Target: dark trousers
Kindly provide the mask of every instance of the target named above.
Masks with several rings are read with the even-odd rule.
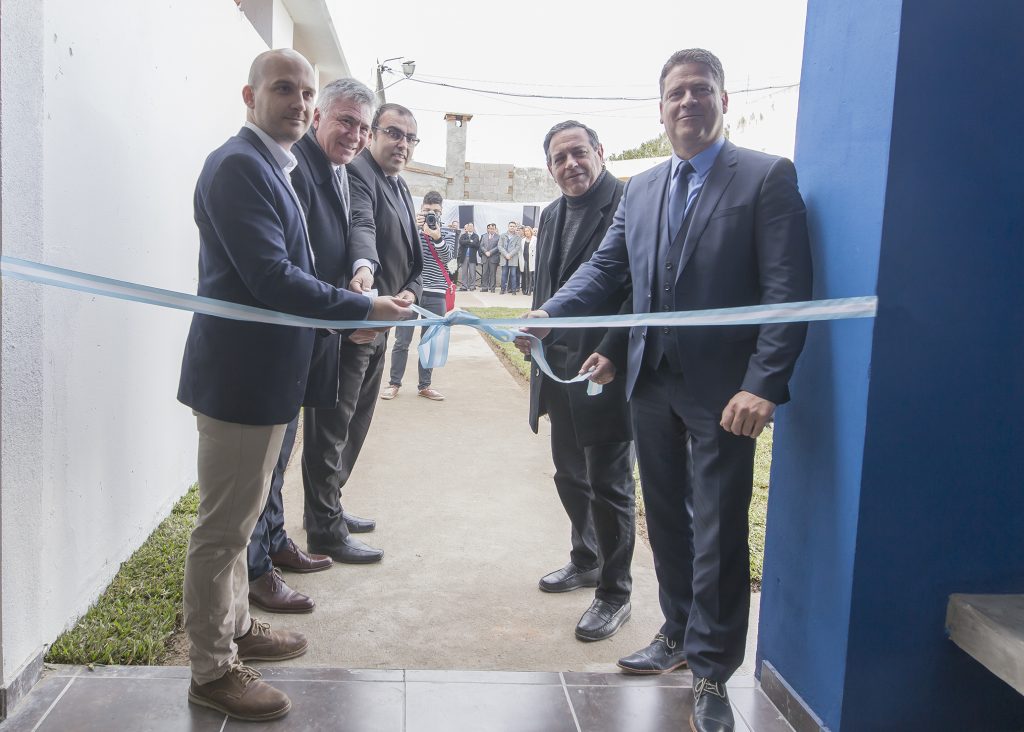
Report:
[[[648,529],[659,586],[660,602],[665,621],[660,632],[681,643],[693,675],[725,682],[740,665],[744,655],[749,609],[749,581],[748,514],[751,497],[755,440],[731,434],[720,428],[720,411],[700,402],[686,389],[685,376],[672,373],[664,363],[656,370],[644,364],[630,402]]]
[[[635,541],[635,485],[632,473],[631,442],[618,442],[582,447],[578,445],[568,394],[568,387],[545,380],[542,394],[551,424],[551,449],[555,468],[554,481],[559,497],[572,525],[570,559],[578,568],[585,569],[601,566],[599,585],[595,594],[596,598],[620,605],[630,599],[631,588],[631,563]]]
[[[395,328],[395,336],[393,345],[389,378],[389,385],[401,386],[404,374],[406,370],[409,350],[415,328],[410,327],[400,328]],[[444,317],[446,308],[446,296],[442,293],[423,291],[420,300],[419,305],[430,312]],[[418,389],[423,389],[431,386],[432,369],[424,368],[417,357],[418,375]],[[427,329],[422,327],[421,334]]]
[[[308,408],[304,410],[304,438],[302,468],[305,502],[304,517],[308,540],[322,546],[334,544],[349,533],[342,516],[341,493],[350,476],[367,434],[378,398],[386,348],[386,336],[382,334],[371,344],[356,344],[346,338],[341,341],[339,403],[334,409]]]
[[[273,471],[268,498],[251,536],[247,551],[248,577],[251,582],[274,569],[269,555],[286,549],[288,537],[284,528],[284,511],[282,491],[285,472],[293,449],[297,430],[298,416],[287,427],[278,461]]]
[[[499,255],[495,253],[493,256],[483,258],[483,273],[482,277],[481,288],[491,291],[495,290],[496,286],[498,263]]]
[[[530,294],[532,289],[533,275],[528,266],[526,268],[522,269],[520,278],[521,282],[521,287],[523,294]]]

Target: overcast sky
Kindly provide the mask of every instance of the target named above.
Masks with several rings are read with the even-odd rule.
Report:
[[[397,56],[417,61],[413,80],[403,80],[386,90],[387,99],[410,107],[417,116],[422,141],[414,157],[427,164],[445,164],[445,112],[469,113],[467,161],[515,164],[521,166],[543,166],[542,139],[555,122],[576,118],[596,129],[608,155],[630,148],[659,134],[657,78],[664,62],[675,50],[697,46],[713,51],[722,60],[731,97],[726,122],[732,124],[733,138],[742,144],[792,156],[797,89],[742,94],[738,90],[799,82],[806,0],[726,0],[699,4],[683,0],[630,0],[626,2],[564,3],[534,0],[487,4],[459,0],[431,3],[394,0],[359,6],[359,17],[351,15],[352,3],[328,0],[348,63],[356,76],[372,86],[375,61]],[[650,101],[581,101],[503,97],[424,84],[415,80],[533,94],[655,98]],[[736,127],[740,117],[748,118],[740,130]],[[385,85],[402,77],[385,76]],[[399,71],[401,60],[387,63]]]

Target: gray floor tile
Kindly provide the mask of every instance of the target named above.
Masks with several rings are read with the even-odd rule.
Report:
[[[71,677],[54,675],[42,679],[35,684],[28,695],[20,701],[6,721],[0,724],[0,732],[27,732],[34,727],[65,688],[71,680]]]
[[[254,665],[262,674],[265,681],[285,680],[290,681],[300,680],[323,681],[352,682],[393,682],[401,684],[405,679],[405,673],[401,670],[385,670],[371,669],[365,670],[322,667],[290,667],[275,665],[264,666],[259,664]]]
[[[569,692],[582,732],[663,732],[689,729],[688,720],[692,707],[692,689],[687,687],[590,686],[580,687],[569,687]]]
[[[553,685],[561,685],[561,678],[557,672],[527,672],[438,670],[407,670],[405,680],[409,682],[462,683],[534,684]]]
[[[411,682],[406,684],[406,732],[576,732],[576,727],[562,686],[533,684],[509,685],[482,683],[446,683]]]
[[[82,666],[78,675],[83,678],[133,678],[137,679],[144,678],[153,679],[157,678],[172,679],[191,679],[190,669],[186,666],[155,666],[95,665],[91,667]]]
[[[564,672],[563,676],[567,686],[628,686],[651,687],[683,687],[692,688],[692,674],[688,671],[677,671],[673,673],[649,675],[617,673]]]
[[[403,684],[399,682],[349,682],[274,680],[273,685],[287,694],[292,702],[292,709],[285,718],[262,724],[229,720],[224,732],[260,732],[264,730],[279,732],[293,731],[300,732],[403,732]]]
[[[751,689],[730,689],[730,695],[735,712],[746,721],[747,725],[755,732],[792,732],[793,729],[778,710],[759,688]]]
[[[219,732],[225,715],[187,703],[188,679],[105,677],[78,676],[73,679],[65,694],[39,727],[39,732],[108,732],[112,730],[130,730],[134,732]]]

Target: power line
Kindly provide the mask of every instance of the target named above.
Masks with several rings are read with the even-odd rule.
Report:
[[[553,95],[491,90],[427,80],[420,78],[411,77],[407,79],[416,83],[442,87],[470,92],[509,97],[581,101],[636,101],[641,102],[660,101],[660,97],[588,96],[562,95]],[[775,85],[742,89],[729,92],[734,95],[761,91],[789,89],[799,86],[799,82],[783,85]],[[384,70],[390,73],[398,73],[385,66]]]

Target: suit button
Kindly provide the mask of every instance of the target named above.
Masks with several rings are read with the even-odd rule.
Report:
[[[671,262],[667,262],[665,266],[667,270],[671,270],[672,269],[672,265]]]
[[[664,290],[666,292],[670,292],[671,290],[671,286],[669,285],[665,285]]]
[[[664,335],[668,335],[669,333],[669,329],[668,327],[664,327],[662,330],[662,331]]]

